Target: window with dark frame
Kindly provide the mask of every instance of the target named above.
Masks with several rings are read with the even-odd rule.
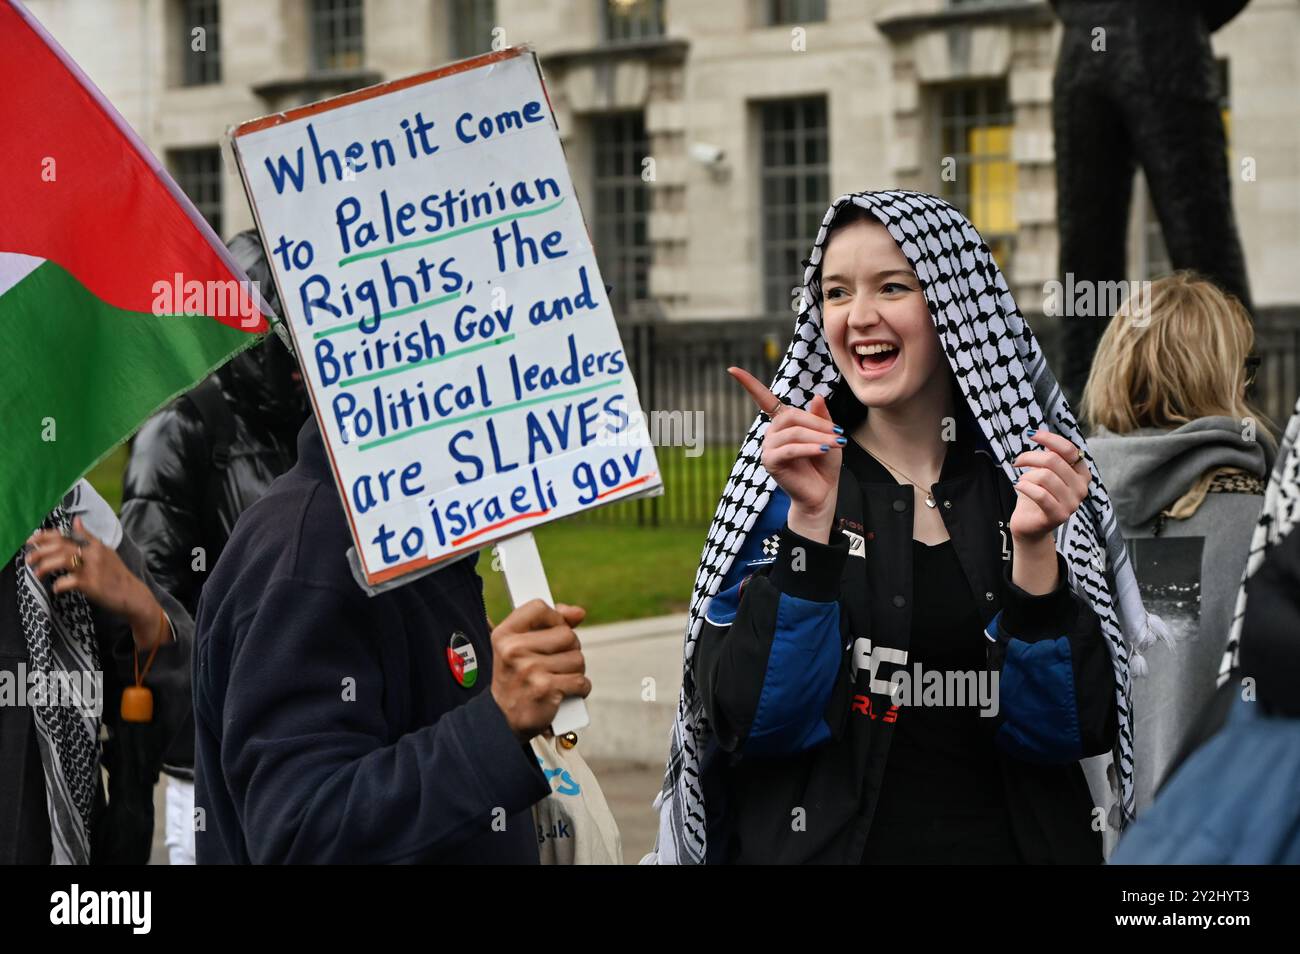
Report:
[[[827,19],[826,8],[826,0],[764,0],[764,23],[769,26],[815,22],[823,22]]]
[[[310,0],[310,29],[312,45],[312,67],[315,72],[334,72],[360,69],[363,63],[364,37],[363,0]]]
[[[454,59],[467,58],[490,50],[493,38],[492,32],[496,25],[496,5],[494,0],[447,0],[448,16],[450,24],[451,54]]]
[[[651,256],[648,228],[650,205],[650,186],[642,177],[642,164],[649,151],[649,142],[642,111],[596,116],[591,121],[593,149],[594,245],[603,278],[612,287],[611,304],[617,317],[626,317],[633,303],[649,299],[648,281]]]
[[[602,0],[602,15],[603,37],[608,42],[631,42],[663,36],[665,31],[663,0]]]
[[[168,164],[177,183],[208,222],[219,237],[223,237],[222,196],[223,172],[220,147],[203,147],[168,150]]]
[[[940,195],[966,214],[985,240],[1002,270],[1009,275],[1017,226],[1015,216],[1016,168],[1011,152],[1014,121],[1005,80],[941,87],[938,92],[939,147],[941,156]]]
[[[768,315],[788,315],[803,279],[802,261],[806,258],[829,203],[829,143],[827,101],[824,96],[758,103],[761,129],[760,163],[763,306]]]
[[[195,86],[219,83],[221,78],[220,19],[220,0],[183,0],[181,7],[180,25],[182,34],[182,49],[181,81],[184,86]],[[198,36],[202,37],[202,49],[194,49]],[[196,36],[195,30],[203,30]]]

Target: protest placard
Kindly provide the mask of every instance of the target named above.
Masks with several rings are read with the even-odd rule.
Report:
[[[663,492],[653,446],[643,426],[638,396],[577,200],[536,58],[528,48],[511,48],[238,126],[234,146],[352,531],[360,574],[369,588],[397,581],[546,522],[631,496]]]

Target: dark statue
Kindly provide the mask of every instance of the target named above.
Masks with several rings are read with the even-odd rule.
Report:
[[[1064,29],[1055,76],[1053,98],[1061,281],[1111,282],[1126,279],[1126,232],[1136,163],[1144,170],[1173,269],[1195,269],[1240,299],[1249,312],[1252,308],[1245,264],[1232,209],[1224,127],[1220,111],[1222,93],[1209,35],[1236,15],[1249,0],[1051,0]],[[1065,318],[1063,384],[1072,402],[1080,395],[1108,316]]]

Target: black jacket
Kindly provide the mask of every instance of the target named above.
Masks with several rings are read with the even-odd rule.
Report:
[[[893,725],[899,714],[889,695],[888,679],[906,666],[913,598],[942,598],[914,588],[911,572],[914,491],[879,468],[878,479],[865,486],[842,467],[835,524],[829,546],[804,539],[784,525],[790,498],[777,489],[707,611],[696,649],[695,673],[716,744],[704,759],[710,862],[859,863],[885,774]],[[1061,585],[1053,593],[1033,597],[1011,583],[1009,521],[1016,500],[1014,492],[968,421],[947,456],[934,496],[987,630],[988,667],[1001,675],[995,738],[1016,847],[1028,863],[1101,863],[1101,838],[1093,829],[1094,807],[1078,760],[1110,750],[1116,736],[1115,684],[1110,656],[1095,612],[1068,589],[1060,556]],[[794,808],[803,808],[803,829],[791,824]]]
[[[297,366],[279,340],[273,335],[238,355],[190,393],[181,397],[150,419],[137,434],[123,481],[122,524],[143,550],[154,578],[194,615],[203,585],[222,553],[239,515],[266,492],[274,480],[292,466],[296,457],[296,435],[308,412],[301,386],[292,379]],[[193,730],[183,732],[167,755],[167,772],[187,778],[193,774]]]
[[[243,515],[202,595],[195,655],[196,807],[204,812],[196,840],[199,863],[294,862],[537,863],[538,851],[529,808],[551,790],[530,748],[518,742],[489,691],[492,669],[490,635],[474,556],[372,598],[355,583],[344,554],[352,543],[315,420],[310,418],[300,433],[298,463]],[[458,633],[470,640],[478,662],[477,678],[468,689],[457,681],[448,662],[450,640]]]
[[[203,584],[219,558],[239,515],[266,492],[273,481],[292,466],[296,457],[296,436],[309,411],[300,386],[293,383],[294,360],[273,334],[258,345],[239,354],[200,387],[213,387],[223,400],[228,418],[226,422],[206,422],[197,402],[184,395],[150,419],[137,434],[123,481],[122,525],[144,550],[153,576],[193,613]],[[229,427],[225,461],[213,461],[216,428]],[[196,560],[195,547],[203,548],[203,560]]]

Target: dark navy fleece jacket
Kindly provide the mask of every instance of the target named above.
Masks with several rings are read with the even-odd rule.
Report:
[[[195,662],[197,850],[199,863],[336,863],[341,862],[536,863],[539,857],[529,808],[550,789],[529,747],[518,742],[489,691],[493,659],[474,557],[372,598],[353,581],[344,553],[352,543],[315,420],[308,420],[299,437],[299,463],[242,515],[206,586],[199,607]],[[448,664],[448,644],[455,632],[471,640],[479,664],[471,688],[461,687]]]

